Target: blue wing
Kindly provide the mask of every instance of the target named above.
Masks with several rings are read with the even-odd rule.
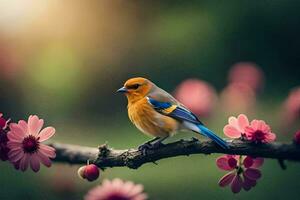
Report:
[[[169,116],[180,121],[187,122],[191,122],[191,124],[189,124],[190,130],[194,130],[193,131],[204,135],[208,137],[214,141],[218,144],[223,148],[227,149],[229,147],[226,141],[225,141],[213,132],[203,125],[203,124],[192,112],[185,108],[179,105],[173,104],[169,102],[161,102],[149,97],[147,97],[147,99],[150,105],[152,105],[154,109],[158,112],[167,116]]]
[[[149,97],[147,97],[148,102],[152,105],[155,110],[160,113],[171,117],[181,121],[187,121],[196,124],[203,124],[193,113],[185,108],[178,105],[175,105],[169,102],[161,102]]]

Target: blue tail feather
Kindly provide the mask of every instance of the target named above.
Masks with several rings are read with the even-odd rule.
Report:
[[[198,125],[199,128],[202,134],[210,138],[211,139],[223,148],[226,149],[230,148],[229,147],[226,141],[225,141],[218,136],[210,130],[203,125]]]

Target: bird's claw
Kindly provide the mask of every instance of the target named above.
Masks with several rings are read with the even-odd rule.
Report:
[[[143,151],[145,149],[149,149],[151,146],[152,145],[148,142],[147,142],[143,144],[139,146],[138,145],[138,150],[141,151]]]
[[[195,137],[192,137],[192,141],[197,142],[195,141],[199,141],[199,139]]]

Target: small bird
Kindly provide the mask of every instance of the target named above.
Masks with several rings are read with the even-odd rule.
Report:
[[[131,121],[139,130],[145,134],[155,138],[140,146],[139,149],[151,148],[155,148],[162,144],[161,142],[170,136],[174,135],[177,131],[184,130],[189,130],[203,135],[211,139],[223,148],[229,148],[227,143],[210,130],[204,126],[202,122],[198,119],[199,118],[179,102],[171,95],[151,82],[151,81],[141,77],[138,77],[129,79],[125,82],[124,86],[117,90],[118,93],[124,93],[128,100],[128,115]]]

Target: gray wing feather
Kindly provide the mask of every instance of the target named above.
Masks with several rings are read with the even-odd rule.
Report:
[[[151,90],[147,96],[161,102],[169,102],[175,105],[177,105],[184,108],[188,110],[183,104],[178,101],[170,94],[164,90],[158,87],[153,83],[152,82],[153,86]]]

